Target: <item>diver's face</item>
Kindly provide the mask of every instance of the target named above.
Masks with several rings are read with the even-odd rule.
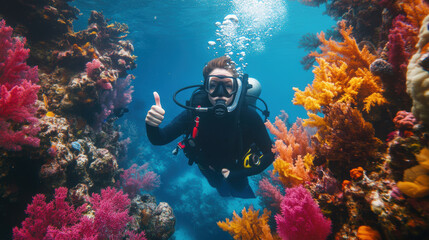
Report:
[[[213,91],[216,85],[222,82],[228,92],[229,89],[233,90],[233,74],[226,70],[227,69],[216,68],[211,72],[210,72],[209,76],[212,75],[221,76],[232,77],[230,78],[220,78],[212,77],[209,82],[209,89],[213,88]],[[227,106],[228,106],[232,103],[233,97],[234,96],[228,97],[224,96],[218,97],[220,96],[213,97],[209,95],[209,100],[213,106],[217,102],[215,101],[221,99],[225,101]]]

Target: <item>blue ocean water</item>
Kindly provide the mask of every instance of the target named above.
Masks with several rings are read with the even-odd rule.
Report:
[[[219,25],[228,14],[236,14],[239,18],[239,23],[243,29],[253,27],[250,31],[238,33],[238,37],[243,36],[249,39],[250,44],[246,49],[232,53],[245,52],[245,58],[240,64],[246,63],[247,67],[243,71],[262,82],[262,97],[267,103],[271,112],[270,121],[284,109],[293,123],[297,117],[306,118],[304,107],[292,105],[293,93],[292,86],[302,89],[314,79],[311,71],[305,71],[300,63],[301,58],[308,53],[298,47],[299,40],[305,33],[316,33],[330,28],[336,23],[331,18],[323,14],[324,9],[305,6],[297,1],[253,0],[246,1],[234,0],[101,0],[77,0],[71,3],[81,11],[81,16],[74,24],[75,31],[85,28],[91,10],[102,11],[105,17],[112,22],[126,23],[129,27],[128,39],[133,42],[138,66],[131,74],[135,74],[133,101],[130,107],[130,111],[122,120],[124,134],[134,132],[128,155],[130,159],[141,164],[149,162],[154,171],[161,175],[162,186],[153,193],[159,201],[168,202],[173,208],[177,219],[176,230],[173,239],[187,240],[208,239],[232,239],[229,235],[221,230],[215,223],[232,217],[232,211],[240,212],[243,207],[252,205],[258,210],[258,200],[243,200],[219,197],[202,176],[195,165],[189,167],[183,153],[174,158],[170,153],[177,141],[162,147],[151,146],[146,137],[144,119],[149,108],[154,102],[152,92],[156,91],[160,94],[162,106],[166,110],[165,123],[174,118],[181,110],[172,100],[173,93],[184,86],[201,83],[202,77],[202,69],[209,60],[229,52],[224,46],[214,49],[208,43],[224,36],[216,35]],[[259,21],[263,25],[248,26]],[[246,16],[248,21],[240,23]]]

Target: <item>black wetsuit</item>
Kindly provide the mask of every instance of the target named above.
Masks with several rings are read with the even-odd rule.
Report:
[[[215,187],[222,196],[230,196],[246,198],[255,197],[248,183],[247,176],[255,175],[260,173],[266,169],[274,160],[274,156],[271,150],[272,144],[271,140],[261,118],[254,109],[247,108],[243,108],[240,115],[240,121],[234,113],[229,113],[224,117],[219,119],[209,113],[199,114],[200,120],[196,141],[200,150],[196,161],[202,173],[208,180],[211,186]],[[153,127],[146,124],[148,137],[151,143],[155,145],[163,145],[172,141],[181,135],[189,133],[195,125],[194,117],[191,111],[185,110],[174,119],[173,121],[163,128]],[[252,144],[255,144],[263,154],[259,165],[248,168],[244,167],[242,159]],[[222,168],[230,170],[229,177],[225,179],[221,173]]]

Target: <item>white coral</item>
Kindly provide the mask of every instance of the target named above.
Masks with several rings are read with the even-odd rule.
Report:
[[[417,52],[413,56],[410,61],[408,66],[407,77],[407,91],[413,100],[413,104],[412,111],[415,117],[424,123],[429,125],[429,72],[423,68],[420,64],[423,59],[428,57],[429,50],[424,46],[427,45],[429,41],[429,31],[428,27],[429,23],[429,15],[423,20],[419,35],[419,41],[417,45],[416,44]]]

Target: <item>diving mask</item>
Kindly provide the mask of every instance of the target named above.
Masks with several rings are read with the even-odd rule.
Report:
[[[209,75],[207,81],[205,81],[205,91],[212,97],[228,97],[226,98],[232,97],[236,92],[237,94],[238,87],[237,78],[231,76],[215,75]]]

